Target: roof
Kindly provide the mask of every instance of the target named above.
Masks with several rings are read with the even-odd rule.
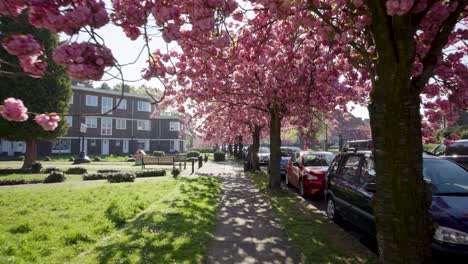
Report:
[[[102,94],[119,96],[121,95],[121,91],[115,90],[109,90],[93,88],[89,87],[73,86],[72,85],[72,90],[83,91],[91,92],[96,93]],[[126,93],[125,91],[124,96],[126,97],[130,97],[144,99],[149,100],[153,99],[149,96],[144,94],[140,94]]]

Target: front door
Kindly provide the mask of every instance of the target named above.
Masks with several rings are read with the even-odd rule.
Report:
[[[129,151],[129,141],[127,140],[123,140],[123,153],[128,153]]]
[[[109,140],[107,139],[103,139],[102,142],[102,155],[109,155]]]

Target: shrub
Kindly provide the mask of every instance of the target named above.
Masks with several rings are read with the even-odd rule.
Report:
[[[40,162],[36,162],[32,164],[31,168],[31,172],[34,173],[40,173],[42,169],[43,166],[42,165]]]
[[[92,160],[95,162],[100,162],[101,160],[101,158],[100,157],[96,157]]]
[[[120,172],[116,173],[111,173],[107,174],[107,178],[108,182],[112,183],[127,182],[134,182],[134,181],[136,177],[135,173],[131,172]]]
[[[28,179],[18,178],[16,179],[0,179],[0,186],[3,185],[13,185],[28,184],[32,184],[43,183],[43,180],[39,179]]]
[[[83,174],[87,173],[87,169],[82,167],[72,167],[68,169],[64,172],[67,174]]]
[[[166,171],[164,170],[148,170],[144,171],[138,171],[134,172],[137,178],[150,177],[155,177],[164,176],[166,175]]]
[[[63,172],[53,171],[44,179],[44,183],[54,183],[63,182],[66,178],[65,174]]]
[[[175,169],[172,169],[171,173],[175,179],[176,178],[179,176],[180,172],[181,171],[177,168],[173,168]]]
[[[132,158],[128,158],[127,161],[128,162],[134,162],[137,160],[135,158],[131,157]]]
[[[86,173],[83,175],[83,179],[84,181],[93,180],[98,180],[107,179],[107,174],[105,173]]]
[[[165,152],[163,151],[153,151],[152,156],[161,157],[159,156],[164,156],[165,154]]]
[[[42,170],[42,173],[48,174],[54,171],[62,172],[62,170],[58,168],[54,167],[48,167],[50,168],[46,168]]]
[[[4,169],[0,169],[0,175],[17,174],[25,174],[32,173],[31,169],[19,169],[8,168]]]
[[[73,162],[75,159],[72,157],[71,156],[68,160],[68,161]]]
[[[200,156],[200,152],[196,151],[191,151],[187,153],[187,158],[199,157]]]
[[[52,161],[51,157],[47,156],[42,160],[45,161]]]
[[[25,156],[19,156],[15,159],[18,161],[24,161],[25,160]]]
[[[118,170],[110,169],[101,169],[103,170],[98,170],[97,173],[112,173],[119,172]]]
[[[193,148],[192,151],[197,151],[201,153],[214,153],[214,150],[211,148]]]
[[[221,152],[215,152],[214,155],[214,161],[225,161],[225,153]]]

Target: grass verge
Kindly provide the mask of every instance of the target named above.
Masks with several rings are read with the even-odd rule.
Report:
[[[343,263],[347,264],[364,263],[377,263],[375,257],[365,248],[344,231],[334,224],[329,222],[327,218],[319,211],[310,207],[309,204],[304,201],[295,194],[283,190],[271,192],[268,188],[268,176],[265,172],[249,173],[249,174],[263,195],[269,200],[287,233],[292,240],[301,255],[305,263]]]
[[[216,213],[220,195],[220,182],[212,178],[192,178],[149,180],[132,183],[110,184],[103,183],[53,186],[47,186],[31,189],[4,189],[0,194],[0,263],[108,263],[112,262],[125,263],[201,263],[214,226]]]

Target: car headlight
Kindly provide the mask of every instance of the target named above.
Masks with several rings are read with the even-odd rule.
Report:
[[[305,174],[307,180],[318,180],[318,177],[314,175],[309,174]]]
[[[440,226],[439,226],[436,231],[433,238],[438,241],[443,242],[451,243],[453,244],[457,244],[468,245],[468,234],[464,232],[446,227]]]

